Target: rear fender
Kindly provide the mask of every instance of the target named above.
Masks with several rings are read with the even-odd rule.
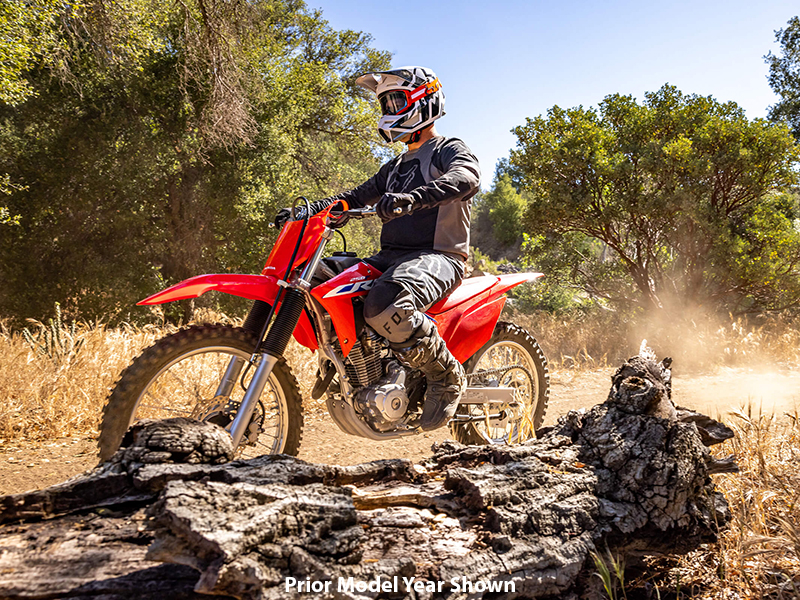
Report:
[[[154,294],[136,304],[149,306],[198,297],[209,291],[216,291],[253,300],[261,300],[273,306],[279,289],[276,277],[271,276],[247,274],[209,274],[193,277]],[[294,331],[294,335],[298,342],[312,350],[316,350],[318,345],[314,329],[305,310],[301,315],[297,326]]]
[[[512,288],[526,282],[532,282],[542,277],[543,273],[519,273],[499,276],[497,282],[486,291],[444,313],[434,316],[437,326],[449,349],[456,359],[463,363],[485,344],[491,337],[506,301],[505,293]]]
[[[515,286],[528,282],[533,282],[544,276],[543,273],[515,273],[498,276],[498,281],[491,289],[494,298],[500,293],[504,293]]]

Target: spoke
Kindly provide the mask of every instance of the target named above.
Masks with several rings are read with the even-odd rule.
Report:
[[[188,387],[182,379],[171,369],[167,371],[167,375],[168,374],[178,382],[184,389]]]

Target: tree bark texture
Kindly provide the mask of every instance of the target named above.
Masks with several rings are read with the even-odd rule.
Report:
[[[645,554],[687,551],[713,539],[729,518],[726,501],[714,488],[710,473],[736,470],[734,461],[714,461],[706,446],[731,436],[730,430],[708,418],[674,406],[671,401],[669,360],[658,363],[650,356],[635,356],[616,371],[607,400],[585,412],[571,412],[534,440],[518,446],[463,446],[450,441],[434,446],[433,455],[418,465],[406,460],[384,460],[348,467],[312,464],[287,456],[268,456],[233,462],[229,436],[214,425],[181,419],[137,423],[129,432],[120,452],[92,472],[44,490],[0,498],[0,596],[10,598],[202,598],[209,594],[237,598],[575,598],[595,595],[593,552],[610,548],[630,564]],[[447,582],[439,591],[409,589],[401,583],[397,592],[338,590],[337,580],[390,581],[396,576],[402,581]],[[451,579],[513,584],[514,591],[488,593],[452,591]],[[333,581],[327,593],[309,594],[285,587],[288,576],[300,581]]]

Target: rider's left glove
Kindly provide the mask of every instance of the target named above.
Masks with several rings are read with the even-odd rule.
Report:
[[[381,198],[376,205],[376,213],[384,223],[401,216],[407,215],[412,213],[416,207],[417,203],[416,199],[412,194],[400,193],[386,193]]]
[[[282,228],[288,220],[292,220],[292,208],[282,208],[277,214],[274,220],[274,225],[278,228]],[[316,214],[335,202],[336,200],[328,198],[310,203],[311,215]],[[300,204],[294,208],[294,220],[302,220],[306,218],[306,205]]]

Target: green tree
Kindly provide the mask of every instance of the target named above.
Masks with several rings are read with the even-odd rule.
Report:
[[[137,300],[163,286],[205,271],[258,271],[276,234],[266,228],[276,211],[300,192],[313,199],[357,184],[375,171],[384,152],[374,133],[376,106],[352,84],[356,73],[388,66],[389,55],[373,49],[368,34],[332,30],[320,15],[296,0],[255,0],[246,3],[221,0],[196,0],[166,4],[152,0],[122,0],[108,4],[98,0],[81,4],[59,3],[55,45],[63,50],[61,62],[30,60],[20,72],[28,91],[24,101],[0,106],[0,170],[19,186],[9,195],[9,215],[20,215],[18,227],[0,227],[0,268],[5,284],[0,294],[0,314],[19,318],[44,314],[59,300],[73,315],[93,316],[128,309]],[[183,304],[183,319],[191,316],[192,304]]]
[[[35,92],[24,74],[38,62],[47,61],[52,67],[57,65],[59,55],[55,30],[59,4],[59,0],[29,0],[25,2],[12,0],[0,0],[0,77],[0,102],[13,105],[24,101]]]
[[[492,189],[482,197],[481,209],[486,215],[491,223],[494,235],[498,242],[506,247],[515,245],[522,233],[522,220],[527,203],[514,187],[509,175],[503,174],[496,180]]]
[[[487,192],[481,192],[473,200],[471,232],[471,243],[494,260],[516,260],[519,256],[519,250],[523,232],[522,221],[527,202],[514,186],[511,176],[506,171],[502,161],[498,166],[492,188]]]
[[[55,44],[54,25],[57,0],[31,0],[27,2],[8,0],[0,0],[0,102],[12,105],[22,102],[33,94],[33,90],[24,76],[25,71],[37,61],[49,60],[52,65],[56,64],[58,53]],[[1,174],[0,179],[0,195],[7,195],[20,188],[12,182],[8,174]],[[17,224],[19,220],[19,215],[11,215],[7,206],[0,206],[0,225]]]
[[[639,104],[631,96],[609,95],[597,109],[552,107],[545,117],[538,117],[515,129],[519,144],[510,159],[519,182],[531,195],[526,230],[539,241],[532,246],[540,251],[550,245],[565,254],[558,260],[571,268],[574,280],[592,295],[619,303],[652,309],[670,305],[702,304],[736,311],[774,309],[800,304],[800,234],[795,225],[798,206],[788,191],[796,181],[798,149],[785,126],[747,118],[737,104],[720,104],[712,98],[684,94],[666,85]],[[586,237],[602,244],[587,254]]]
[[[774,92],[780,96],[781,100],[770,108],[769,116],[772,120],[786,123],[790,128],[795,138],[800,140],[800,19],[796,16],[789,20],[787,27],[776,32],[776,39],[781,47],[781,55],[777,56],[770,52],[765,58],[770,70],[768,80]]]

